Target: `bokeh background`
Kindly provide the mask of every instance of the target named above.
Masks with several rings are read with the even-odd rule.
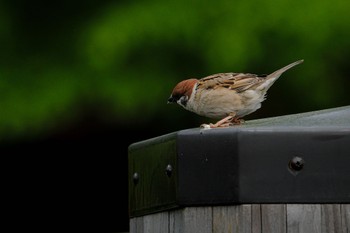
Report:
[[[350,55],[350,1],[344,0],[322,1],[317,0],[301,1],[274,0],[262,1],[257,0],[175,1],[148,0],[122,1],[103,0],[83,1],[1,0],[0,6],[0,153],[2,158],[4,191],[9,208],[6,217],[14,222],[13,229],[23,225],[26,229],[59,229],[72,224],[71,229],[101,232],[125,232],[129,230],[128,219],[127,154],[128,146],[132,143],[183,129],[197,127],[209,120],[166,103],[172,89],[177,82],[190,77],[201,77],[220,72],[243,72],[266,74],[299,59],[305,59],[304,63],[285,73],[268,92],[268,96],[261,109],[245,118],[247,120],[343,106],[350,103],[348,70]]]

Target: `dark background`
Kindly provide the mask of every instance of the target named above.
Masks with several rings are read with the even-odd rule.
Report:
[[[293,1],[227,1],[223,0],[210,2],[196,1],[110,1],[14,1],[6,0],[0,2],[0,151],[2,161],[4,203],[6,207],[6,220],[13,230],[20,228],[38,230],[75,230],[93,232],[121,232],[129,230],[128,221],[127,160],[128,146],[132,143],[183,129],[197,127],[201,124],[210,121],[166,102],[174,85],[181,80],[190,77],[201,77],[220,72],[245,72],[266,74],[299,59],[305,59],[304,63],[284,74],[269,91],[267,99],[260,110],[246,117],[245,120],[303,112],[348,105],[350,101],[349,92],[348,62],[350,57],[350,18],[348,14],[350,2],[340,0],[319,2],[315,0],[300,3]]]

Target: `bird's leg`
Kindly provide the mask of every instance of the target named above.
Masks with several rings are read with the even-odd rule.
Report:
[[[220,120],[214,124],[210,124],[210,128],[214,128],[223,127],[231,126],[232,125],[231,121],[235,118],[234,117],[230,115]]]
[[[220,120],[214,124],[210,123],[211,124],[202,124],[201,127],[204,128],[211,128],[228,127],[234,125],[238,125],[242,123],[244,121],[240,119],[237,119],[239,118],[234,116],[237,114],[233,113],[230,113],[228,116]]]
[[[227,127],[232,125],[231,120],[232,122],[233,116],[228,116],[220,120],[214,124],[210,123],[211,124],[203,124],[199,127],[208,129],[210,128]]]

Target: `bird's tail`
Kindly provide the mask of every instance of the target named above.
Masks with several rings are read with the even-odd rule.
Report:
[[[297,61],[292,63],[272,73],[267,76],[267,79],[273,78],[277,79],[280,75],[289,69],[303,62],[305,60],[299,60]]]

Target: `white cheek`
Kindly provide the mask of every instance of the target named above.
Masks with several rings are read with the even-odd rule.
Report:
[[[198,91],[196,89],[198,84],[195,84],[192,90],[192,93],[190,97],[187,102],[186,106],[184,106],[180,104],[182,106],[186,109],[190,111],[194,111],[195,113],[196,107],[194,104],[194,98],[196,94],[194,94]]]
[[[185,108],[184,104],[183,106],[182,104],[180,98],[178,101],[177,99],[177,104]]]
[[[183,107],[186,108],[186,107],[188,103],[188,97],[186,96],[182,96],[178,101],[177,99],[177,104],[178,104]]]

